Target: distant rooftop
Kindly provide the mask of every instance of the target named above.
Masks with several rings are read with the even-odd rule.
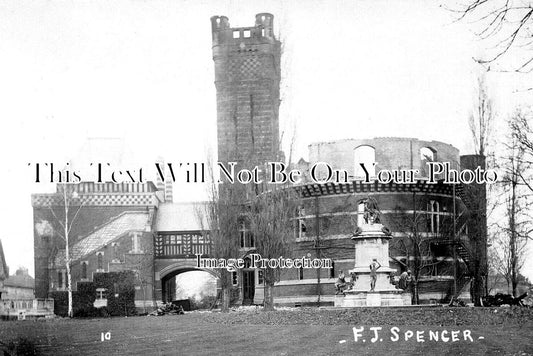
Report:
[[[11,276],[4,281],[4,286],[7,287],[30,288],[33,289],[34,287],[34,278],[29,275],[27,269],[18,269],[15,274]]]

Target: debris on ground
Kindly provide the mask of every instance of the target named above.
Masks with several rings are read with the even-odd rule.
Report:
[[[181,305],[177,305],[170,303],[165,303],[154,311],[148,314],[150,316],[172,315],[177,315],[184,314],[184,310],[182,306]]]
[[[533,290],[530,290],[527,297],[526,297],[522,300],[522,304],[527,307],[532,308],[533,308]]]
[[[465,307],[468,305],[465,302],[457,298],[454,298],[450,301],[449,306],[454,307]]]
[[[529,294],[525,293],[516,298],[509,294],[498,293],[495,295],[490,295],[483,298],[483,305],[488,307],[497,306],[502,306],[506,305],[511,306],[524,306],[529,305],[524,303],[525,299],[526,300],[528,304],[530,299],[526,299]]]

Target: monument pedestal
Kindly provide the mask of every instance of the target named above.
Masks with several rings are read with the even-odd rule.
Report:
[[[398,306],[411,305],[411,294],[407,293],[391,284],[390,279],[391,274],[397,271],[389,267],[389,240],[392,238],[389,231],[380,224],[364,224],[361,230],[351,238],[355,244],[355,264],[354,269],[349,270],[352,280],[353,285],[352,289],[344,291],[344,295],[335,295],[334,305],[341,307],[364,307],[387,306]],[[376,283],[373,291],[371,291],[371,276],[370,265],[375,258],[381,265],[376,271]]]
[[[411,294],[403,292],[402,290],[394,290],[396,291],[384,292],[372,292],[368,291],[364,292],[358,292],[346,291],[346,295],[336,295],[334,301],[334,305],[338,307],[379,307],[402,306],[411,305]]]

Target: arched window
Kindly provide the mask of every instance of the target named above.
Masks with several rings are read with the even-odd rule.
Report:
[[[113,253],[113,262],[120,262],[118,249],[119,245],[117,242],[113,242],[115,243],[112,243]]]
[[[357,147],[354,151],[354,163],[355,167],[354,172],[354,176],[357,178],[365,178],[367,173],[370,177],[375,176],[375,150],[373,147],[366,145]],[[364,165],[364,170],[361,165],[362,164]],[[367,172],[365,174],[365,168]]]
[[[83,279],[87,279],[87,261],[86,263],[85,261],[81,263],[81,278]]]
[[[431,162],[435,161],[436,152],[432,149],[427,147],[422,147],[420,150],[420,158],[422,161]]]
[[[437,157],[436,156],[436,151],[431,148],[427,147],[423,147],[420,148],[420,152],[421,168],[420,172],[424,177],[428,175],[428,168],[427,163],[430,162],[435,162]]]
[[[63,276],[63,272],[64,271],[60,270],[58,272],[58,289],[63,289],[64,287],[64,283],[63,285],[64,280]]]
[[[98,270],[103,270],[103,253],[101,252],[100,251],[97,255],[97,266]]]

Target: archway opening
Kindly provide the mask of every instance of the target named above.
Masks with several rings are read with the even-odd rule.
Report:
[[[357,147],[354,151],[354,174],[355,178],[366,178],[366,174],[370,177],[375,177],[375,149],[371,146],[365,145]]]
[[[163,302],[175,302],[188,300],[190,304],[190,309],[202,309],[209,308],[216,299],[218,278],[213,273],[198,269],[192,268],[185,268],[177,270],[166,275],[161,279],[162,285],[162,296]]]

